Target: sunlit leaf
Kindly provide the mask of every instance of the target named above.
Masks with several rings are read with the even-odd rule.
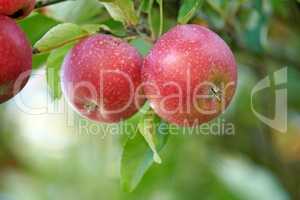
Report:
[[[149,147],[153,153],[153,161],[161,165],[162,161],[160,157],[156,148],[156,129],[154,119],[154,114],[152,110],[150,110],[149,113],[146,113],[144,118],[139,122],[137,127],[139,132],[143,136]]]
[[[63,46],[69,43],[83,38],[89,35],[89,33],[88,32],[77,25],[69,23],[63,23],[65,24],[60,24],[54,27],[47,32],[34,46],[38,51],[39,52],[46,52]]]
[[[50,93],[53,99],[58,99],[60,98],[62,93],[61,90],[60,73],[62,64],[65,56],[70,49],[73,45],[72,43],[57,49],[51,52],[47,60],[46,67],[47,65],[47,79],[48,87],[50,91]]]
[[[130,192],[134,190],[137,186],[145,174],[154,162],[154,154],[145,139],[139,131],[138,131],[133,138],[128,140],[124,147],[121,164],[121,183],[124,190]],[[159,118],[155,117],[154,120],[156,134],[152,135],[152,139],[156,141],[156,147],[151,147],[157,149],[157,152],[161,150],[165,145],[167,141],[168,135],[168,125],[160,120]]]
[[[125,23],[130,26],[136,25],[138,22],[138,18],[136,12],[134,8],[134,4],[132,0],[115,0],[111,2],[100,0],[99,0],[104,6],[112,17],[114,19],[121,22]]]

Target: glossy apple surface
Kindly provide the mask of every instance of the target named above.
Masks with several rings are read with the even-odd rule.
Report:
[[[72,106],[83,116],[87,118],[99,122],[114,123],[128,118],[137,112],[140,107],[144,103],[144,99],[139,97],[142,91],[138,89],[141,84],[141,74],[142,58],[136,49],[120,39],[110,36],[102,34],[97,34],[83,40],[72,49],[66,57],[63,65],[62,76],[62,86],[64,94]]]
[[[8,100],[17,94],[24,86],[28,80],[31,71],[32,65],[32,51],[31,46],[22,30],[18,26],[15,21],[5,16],[0,16],[0,78],[0,104]]]
[[[210,121],[222,113],[229,104],[234,94],[237,80],[237,67],[233,53],[227,45],[217,34],[206,28],[198,25],[178,25],[162,36],[157,42],[147,57],[145,58],[142,70],[143,78],[145,85],[145,93],[152,107],[159,116],[171,123],[183,126],[195,126]]]

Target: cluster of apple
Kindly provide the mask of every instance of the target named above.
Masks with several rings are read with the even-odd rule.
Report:
[[[115,37],[103,34],[93,35],[81,41],[69,52],[64,61],[62,73],[62,84],[63,92],[73,107],[83,116],[94,121],[110,123],[114,123],[128,118],[137,112],[147,99],[155,112],[166,121],[182,126],[195,126],[213,119],[225,110],[234,95],[237,78],[237,71],[234,57],[230,49],[219,36],[207,28],[197,25],[178,25],[158,39],[151,51],[144,59],[133,46]]]
[[[162,118],[168,122],[183,126],[195,126],[211,120],[223,112],[229,104],[235,92],[237,79],[237,71],[234,57],[229,47],[218,35],[207,28],[197,25],[178,25],[162,36],[156,41],[149,54],[144,59],[135,48],[126,42],[113,36],[104,34],[94,34],[78,42],[69,52],[65,58],[61,72],[63,94],[75,110],[83,116],[93,121],[108,123],[115,123],[127,119],[136,113],[142,107],[147,99],[154,111]],[[33,9],[34,0],[0,0],[0,103],[9,99],[21,89],[27,82],[29,75],[18,82],[20,75],[31,69],[32,57],[31,48],[23,32],[9,16],[21,17],[27,14]]]

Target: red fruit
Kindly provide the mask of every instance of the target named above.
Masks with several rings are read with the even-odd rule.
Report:
[[[0,103],[6,101],[12,97],[17,93],[24,87],[28,80],[32,64],[32,52],[30,44],[27,40],[25,35],[22,31],[13,20],[8,17],[0,15],[0,78]]]
[[[181,25],[174,28],[160,38],[144,61],[142,72],[145,85],[144,90],[146,95],[150,102],[150,104],[158,115],[169,122],[184,126],[195,126],[211,120],[220,114],[227,107],[233,96],[235,91],[237,78],[237,71],[234,57],[230,49],[222,39],[218,35],[206,28],[198,25]]]
[[[0,15],[5,15],[9,16],[13,18],[21,18],[25,17],[31,13],[31,12],[34,8],[35,4],[35,0],[0,0]]]
[[[141,83],[141,74],[142,58],[136,49],[121,40],[111,36],[101,34],[97,34],[83,40],[72,49],[66,57],[63,65],[62,78],[62,82],[63,92],[70,102],[81,115],[95,121],[111,123],[118,122],[131,116],[135,113],[144,102],[144,98],[139,98],[139,87]]]

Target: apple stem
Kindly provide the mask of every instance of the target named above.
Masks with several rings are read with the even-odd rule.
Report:
[[[38,1],[35,5],[35,9],[43,8],[44,7],[59,3],[66,1],[70,1],[68,0],[40,0],[42,1]]]
[[[87,102],[84,106],[85,111],[88,113],[94,112],[94,111],[98,109],[98,105],[94,102],[90,101],[92,102]]]
[[[213,93],[213,97],[214,97],[220,102],[221,102],[222,92],[217,88],[213,88],[212,86],[211,91]]]

